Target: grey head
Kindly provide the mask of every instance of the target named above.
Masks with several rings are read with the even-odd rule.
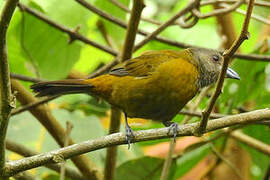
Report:
[[[188,49],[191,53],[194,60],[199,70],[199,79],[198,84],[200,88],[207,86],[216,82],[221,71],[222,66],[224,59],[220,52],[215,50],[200,48],[188,48]],[[233,69],[229,68],[228,68],[226,72],[226,78],[238,79],[239,81],[240,77]]]

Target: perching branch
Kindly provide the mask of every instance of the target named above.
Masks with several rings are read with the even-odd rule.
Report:
[[[104,148],[113,146],[118,145],[126,144],[125,133],[116,133],[96,139],[86,141],[63,148],[55,150],[49,152],[26,158],[19,160],[8,162],[4,171],[4,176],[11,176],[17,173],[49,163],[56,163],[63,160],[89,152]],[[234,115],[213,120],[209,121],[205,132],[208,132],[223,128],[232,126],[237,125],[244,125],[249,123],[253,123],[259,121],[270,118],[270,109],[266,108],[268,109],[256,110],[251,112]],[[168,138],[173,136],[173,134],[168,135],[168,128],[160,128],[158,129],[153,129],[140,131],[136,131],[135,134],[134,142],[138,142],[151,140]],[[180,125],[179,127],[177,136],[189,136],[193,135],[200,123],[190,123],[192,124]]]
[[[211,113],[217,99],[221,93],[221,91],[226,73],[227,67],[228,69],[229,62],[233,55],[244,41],[245,40],[249,38],[249,35],[248,28],[254,4],[254,0],[250,0],[248,5],[247,14],[245,18],[243,26],[240,34],[238,38],[233,44],[228,51],[225,51],[223,55],[224,57],[224,61],[223,63],[221,72],[218,79],[217,86],[212,96],[211,97],[209,104],[203,112],[203,116],[200,122],[200,125],[196,134],[200,136],[204,131],[207,125],[207,123],[209,116]]]
[[[0,177],[2,177],[2,171],[5,166],[5,141],[8,124],[11,110],[14,105],[12,105],[12,97],[10,83],[10,76],[8,60],[7,47],[6,36],[8,27],[17,4],[18,0],[6,0],[0,16]]]

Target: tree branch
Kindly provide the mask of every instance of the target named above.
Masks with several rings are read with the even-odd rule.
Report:
[[[4,176],[11,176],[17,173],[49,163],[55,163],[59,162],[59,157],[62,161],[62,159],[66,159],[86,153],[107,147],[118,145],[126,144],[125,133],[117,133],[106,136],[98,138],[99,139],[85,141],[78,144],[74,144],[70,146],[34,156],[28,158],[24,158],[19,160],[8,162],[4,172]],[[270,109],[266,108],[268,109],[256,110],[251,112],[234,115],[213,120],[209,121],[205,132],[208,132],[223,128],[232,126],[237,125],[243,125],[270,118]],[[161,128],[157,129],[153,129],[140,131],[136,131],[134,141],[138,142],[158,139],[162,139],[171,137],[174,135],[168,135],[168,128]],[[190,123],[192,124],[180,125],[179,127],[177,136],[189,136],[193,135],[200,123]]]
[[[22,156],[27,157],[34,156],[38,154],[38,153],[22,145],[8,139],[6,139],[6,149],[16,153]],[[81,173],[74,169],[70,167],[66,166],[66,176],[72,179],[77,180],[84,180],[83,175],[82,177]],[[61,168],[59,164],[47,164],[44,166],[59,173]]]
[[[203,112],[203,116],[201,120],[200,125],[196,134],[200,136],[204,131],[207,125],[208,120],[209,116],[211,113],[217,99],[221,93],[221,91],[228,66],[229,62],[233,55],[244,41],[245,40],[249,38],[248,26],[249,26],[250,19],[254,4],[254,0],[249,0],[249,2],[247,12],[241,32],[238,38],[233,44],[228,51],[225,51],[223,55],[224,57],[224,61],[223,63],[221,72],[218,79],[217,86],[212,96],[211,97],[209,104]]]
[[[10,76],[8,60],[7,47],[6,36],[8,27],[17,4],[18,0],[6,0],[0,16],[0,178],[2,173],[2,171],[5,166],[5,141],[8,124],[11,110],[14,105],[12,105],[12,97],[10,83]]]
[[[248,145],[249,146],[250,146],[259,151],[265,154],[270,155],[270,145],[264,143],[256,139],[245,134],[238,130],[239,131],[234,131],[230,133],[229,132],[230,137],[235,138],[233,139],[237,139],[236,140]]]

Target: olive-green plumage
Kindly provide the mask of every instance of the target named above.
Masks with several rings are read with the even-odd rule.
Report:
[[[68,80],[36,83],[32,87],[39,96],[58,95],[74,93],[85,93],[102,98],[111,104],[121,109],[130,117],[150,119],[167,123],[184,107],[186,103],[194,97],[200,88],[207,86],[217,81],[222,66],[223,58],[219,52],[214,50],[209,50],[198,48],[191,48],[179,51],[168,50],[156,51],[149,51],[144,53],[140,56],[126,61],[114,67],[108,74],[99,76],[95,78],[91,79]],[[237,79],[240,77],[233,71],[229,68],[227,72],[228,77]]]

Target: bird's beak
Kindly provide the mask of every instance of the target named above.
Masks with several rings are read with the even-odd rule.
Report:
[[[226,74],[226,78],[230,78],[240,80],[240,76],[232,69],[231,68],[227,68]]]

